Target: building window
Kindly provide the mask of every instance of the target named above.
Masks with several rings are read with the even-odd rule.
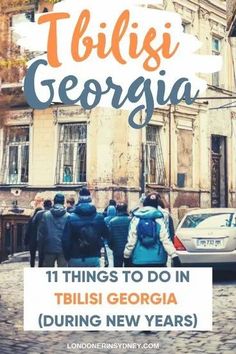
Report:
[[[166,174],[164,164],[163,154],[162,149],[160,137],[160,127],[151,125],[146,127],[146,133],[146,183],[154,183],[160,185],[165,185],[166,181]]]
[[[30,55],[30,52],[21,46],[20,47],[19,42],[20,36],[16,29],[18,25],[26,24],[34,21],[34,11],[32,10],[27,11],[29,12],[13,14],[9,19],[9,23],[10,27],[9,32],[7,36],[7,44],[5,50],[4,56],[9,59],[11,63],[10,68],[4,75],[4,81],[7,83],[21,83],[25,75],[26,65],[26,61],[32,58],[32,52]]]
[[[181,188],[186,187],[192,187],[193,179],[193,175],[192,177],[193,171],[193,134],[192,130],[190,130],[180,129],[178,133],[177,140],[177,186]]]
[[[57,166],[57,170],[56,183],[71,183],[86,182],[86,155],[87,133],[87,126],[83,123],[78,124],[60,124],[59,139],[58,161]]]
[[[212,37],[212,55],[220,55],[221,53],[221,39],[214,37]],[[219,72],[214,72],[212,75],[212,85],[219,87],[220,85],[220,81]]]
[[[17,45],[17,42],[20,38],[19,33],[18,35],[16,31],[14,31],[15,26],[21,25],[22,24],[26,24],[29,22],[34,22],[34,10],[30,10],[30,11],[22,13],[14,14],[10,19],[10,26],[12,29],[12,41],[19,49],[23,54],[24,50]]]
[[[11,27],[14,27],[16,25],[29,22],[34,22],[35,20],[34,16],[35,18],[34,10],[29,10],[29,11],[21,13],[15,14],[12,15],[10,19],[10,23]]]
[[[183,32],[186,33],[190,33],[190,25],[191,27],[190,23],[184,22],[182,22]]]
[[[29,163],[29,127],[9,127],[6,131],[6,140],[4,156],[3,162],[3,166],[4,182],[8,184],[13,184],[15,185],[28,183]]]

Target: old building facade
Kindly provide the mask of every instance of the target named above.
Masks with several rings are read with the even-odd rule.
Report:
[[[236,36],[235,22],[236,12],[236,1],[234,0],[226,0],[226,5],[227,23],[227,30],[229,31],[229,35],[232,36]]]
[[[54,105],[43,111],[34,110],[25,104],[23,95],[18,91],[24,72],[24,65],[18,66],[14,78],[9,73],[12,69],[2,75],[1,86],[2,105],[1,114],[0,137],[0,210],[4,215],[14,203],[24,210],[23,214],[28,213],[36,194],[52,197],[58,189],[68,195],[75,195],[81,186],[87,185],[92,192],[93,198],[98,208],[102,210],[110,198],[127,201],[130,209],[138,204],[141,193],[154,190],[162,194],[176,219],[181,218],[181,210],[196,207],[213,207],[236,206],[236,109],[227,105],[232,102],[235,95],[235,79],[232,54],[226,31],[226,2],[218,0],[164,0],[162,5],[157,5],[156,9],[164,9],[178,12],[182,17],[184,31],[197,37],[203,43],[199,54],[210,55],[220,55],[224,58],[221,72],[202,76],[208,83],[207,93],[190,106],[183,104],[156,109],[151,122],[147,127],[139,130],[131,128],[128,124],[128,111],[99,108],[90,111],[86,111],[77,106]],[[2,32],[8,30],[8,41],[15,41],[11,28],[15,21],[33,20],[34,11],[43,12],[50,11],[53,6],[50,1],[26,1],[20,6],[1,8],[1,20]],[[24,55],[18,47],[18,57]],[[7,97],[6,104],[2,97]]]

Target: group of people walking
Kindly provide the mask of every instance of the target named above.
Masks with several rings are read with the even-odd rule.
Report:
[[[99,213],[92,201],[90,191],[85,187],[80,190],[77,205],[73,198],[66,199],[66,204],[64,194],[57,193],[54,198],[53,203],[49,200],[45,200],[43,209],[38,207],[29,221],[25,239],[30,251],[30,266],[35,267],[35,258],[37,248],[39,255],[38,267],[54,267],[57,263],[57,267],[91,267],[108,266],[108,258],[106,254],[107,246],[112,250],[114,267],[132,266],[137,267],[151,267],[166,266],[167,256],[172,256],[173,266],[179,266],[180,262],[173,244],[174,229],[172,219],[169,214],[164,208],[164,204],[159,194],[154,192],[145,197],[142,207],[138,207],[129,214],[126,202],[118,203],[114,200],[110,200],[109,204],[105,209],[103,213]]]

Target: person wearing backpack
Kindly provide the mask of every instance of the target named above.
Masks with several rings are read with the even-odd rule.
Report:
[[[108,245],[109,247],[113,252],[114,267],[123,267],[123,254],[125,246],[127,242],[129,227],[130,221],[131,219],[127,211],[128,207],[126,203],[118,203],[117,206],[117,215],[110,220],[109,227],[109,234]]]
[[[172,257],[174,267],[176,267],[181,265],[174,246],[169,237],[165,224],[163,215],[161,211],[157,209],[158,205],[157,193],[150,193],[145,199],[143,203],[143,207],[134,212],[134,216],[131,221],[129,230],[128,241],[125,247],[124,254],[124,261],[126,265],[131,261],[133,267],[165,267],[166,265],[168,255]]]
[[[89,190],[86,188],[82,188],[79,194],[79,200],[74,211],[69,216],[66,223],[62,239],[62,243],[63,251],[69,267],[100,267],[100,262],[101,250],[105,249],[103,239],[108,238],[108,230],[106,224],[105,224],[103,215],[97,212],[96,207],[91,202],[91,198]]]
[[[57,193],[54,198],[54,204],[52,208],[44,213],[38,229],[38,235],[39,253],[43,255],[43,267],[54,267],[56,261],[58,267],[66,267],[67,263],[64,257],[62,249],[62,240],[63,231],[68,215],[64,206],[65,199],[63,194]]]

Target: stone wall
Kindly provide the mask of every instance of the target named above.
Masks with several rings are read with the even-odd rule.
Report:
[[[235,17],[236,7],[236,0],[226,0],[227,16],[227,28],[229,29],[230,26],[234,17]]]

